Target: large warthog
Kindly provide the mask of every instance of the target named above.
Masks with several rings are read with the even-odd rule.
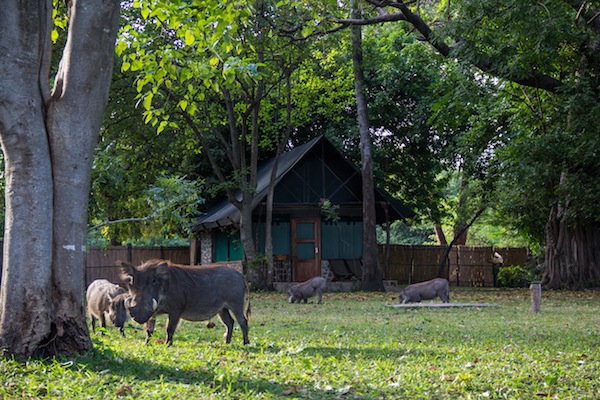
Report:
[[[295,285],[288,289],[289,301],[291,303],[304,301],[305,304],[310,297],[318,296],[318,304],[322,304],[322,290],[326,283],[326,279],[320,276],[316,276],[304,282]]]
[[[243,275],[236,270],[226,267],[205,267],[177,265],[165,260],[150,260],[137,267],[122,261],[117,262],[121,269],[121,279],[128,285],[130,297],[126,304],[132,319],[139,323],[146,324],[155,314],[168,314],[166,343],[172,346],[174,333],[180,319],[191,321],[207,321],[217,314],[226,328],[225,342],[230,344],[234,323],[230,311],[233,313],[242,331],[244,344],[249,344],[247,318],[250,314],[250,301],[246,302],[247,288]],[[147,341],[152,332],[146,325]]]
[[[449,283],[447,279],[441,278],[436,278],[434,279],[409,285],[400,292],[400,296],[402,297],[402,304],[413,302],[419,302],[422,300],[428,300],[433,299],[439,296],[444,303],[449,302]]]
[[[86,294],[87,308],[91,318],[92,328],[94,332],[97,318],[100,322],[101,327],[106,328],[106,315],[115,326],[119,328],[122,335],[124,336],[124,325],[128,318],[128,315],[124,303],[128,296],[125,289],[105,279],[96,279],[89,286]]]

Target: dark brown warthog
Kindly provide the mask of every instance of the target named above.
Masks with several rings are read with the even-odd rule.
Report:
[[[422,300],[429,300],[439,296],[442,300],[445,303],[449,302],[449,283],[447,279],[441,278],[436,278],[431,280],[409,285],[400,292],[403,299],[402,304],[410,302],[419,302]]]
[[[106,328],[106,323],[105,315],[116,326],[121,329],[119,330],[124,337],[124,325],[128,317],[124,302],[128,295],[124,289],[118,285],[112,283],[105,279],[96,279],[89,286],[86,294],[87,304],[87,308],[91,318],[92,328],[95,332],[96,319],[100,320],[101,327]]]
[[[299,303],[303,300],[306,304],[308,299],[316,295],[318,296],[318,304],[322,304],[322,290],[326,284],[326,280],[320,276],[316,276],[304,282],[295,285],[288,289],[289,301],[291,303],[297,302]]]
[[[177,265],[165,260],[150,260],[137,267],[126,262],[118,261],[117,265],[121,266],[121,279],[128,285],[130,297],[126,305],[133,320],[142,324],[147,322],[156,314],[168,314],[166,343],[172,346],[174,333],[180,319],[191,321],[206,321],[217,315],[226,327],[225,342],[230,344],[234,323],[230,311],[233,313],[242,331],[244,344],[249,344],[247,316],[251,313],[249,300],[244,314],[247,289],[243,275],[235,270],[227,267],[205,267]],[[151,333],[147,328],[147,335]]]

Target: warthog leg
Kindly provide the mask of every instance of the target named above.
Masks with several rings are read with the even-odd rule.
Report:
[[[168,320],[167,323],[167,345],[170,346],[173,344],[173,335],[176,329],[180,319],[180,314],[169,314]]]
[[[243,342],[246,346],[247,345],[249,344],[248,331],[248,321],[243,311],[236,310],[232,310],[234,313],[236,319],[241,328],[243,336]]]
[[[224,335],[226,344],[227,343],[231,343],[234,321],[228,309],[224,308],[218,313],[219,318],[221,321],[226,327],[226,331]]]

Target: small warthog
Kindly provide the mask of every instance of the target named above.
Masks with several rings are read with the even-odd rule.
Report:
[[[245,309],[247,286],[243,275],[237,271],[228,267],[207,267],[176,265],[164,260],[150,260],[137,267],[126,262],[118,261],[117,265],[121,266],[121,278],[128,286],[131,295],[126,304],[132,319],[141,324],[148,322],[155,314],[168,314],[166,343],[172,346],[174,333],[180,319],[191,321],[207,321],[217,314],[226,328],[225,342],[230,344],[234,325],[231,310],[242,330],[244,344],[248,344],[248,319],[250,312],[249,300]],[[151,335],[151,330],[146,328],[147,335]]]
[[[128,316],[124,303],[128,295],[124,289],[118,285],[112,283],[105,279],[96,279],[89,286],[86,294],[87,304],[87,308],[91,318],[92,328],[95,332],[96,319],[100,320],[101,327],[106,328],[106,322],[105,315],[118,328],[124,337],[124,325],[127,320]]]
[[[297,301],[299,304],[302,300],[307,304],[308,299],[314,296],[318,296],[318,304],[322,304],[322,290],[326,283],[326,279],[320,276],[316,276],[306,281],[298,284],[291,287],[287,292],[289,296],[289,302],[293,303]]]
[[[441,278],[436,278],[434,279],[409,285],[400,292],[400,296],[402,297],[402,304],[413,302],[419,302],[422,300],[429,300],[439,296],[444,303],[449,302],[449,283],[447,279]]]

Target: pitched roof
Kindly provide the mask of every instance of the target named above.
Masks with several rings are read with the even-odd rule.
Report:
[[[313,149],[320,144],[327,146],[328,152],[327,158],[337,157],[347,163],[348,167],[358,173],[357,168],[342,156],[336,148],[324,136],[319,136],[306,143],[280,155],[275,181],[275,186]],[[217,227],[227,226],[240,221],[240,211],[225,197],[209,207],[204,215],[198,218],[193,227],[193,231],[200,231]],[[276,158],[272,158],[260,164],[257,171],[257,182],[256,193],[252,203],[253,209],[264,200],[268,193],[271,172]],[[405,219],[413,217],[415,213],[383,190],[376,189],[376,200],[384,200],[390,203],[390,220]],[[240,190],[236,194],[236,199],[241,200],[242,195]]]

